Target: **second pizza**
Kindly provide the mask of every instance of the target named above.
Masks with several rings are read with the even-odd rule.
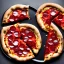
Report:
[[[64,10],[64,8],[61,6],[57,4],[54,3],[46,3],[41,5],[38,9],[36,13],[36,18],[37,18],[37,21],[40,27],[45,31],[48,32],[48,36],[47,36],[46,45],[45,44],[44,61],[46,61],[51,59],[60,55],[60,53],[62,53],[62,50],[63,50],[63,36],[61,32],[57,26],[58,26],[64,30],[64,13],[63,13],[64,11],[63,10]],[[56,25],[54,23],[56,23]],[[56,25],[58,25],[56,26]]]

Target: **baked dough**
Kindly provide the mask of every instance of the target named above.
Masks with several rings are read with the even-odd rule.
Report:
[[[63,36],[59,29],[55,24],[51,22],[50,26],[49,27],[49,28],[44,25],[44,22],[41,18],[41,13],[44,9],[45,8],[47,7],[45,6],[52,7],[59,9],[60,12],[61,10],[62,14],[64,12],[64,8],[61,6],[57,4],[53,3],[44,3],[46,4],[42,4],[38,9],[36,13],[36,15],[37,21],[39,25],[44,31],[49,32],[49,30],[55,30],[57,34],[58,39],[60,40],[59,44],[57,48],[57,52],[54,51],[54,53],[51,53],[44,56],[44,62],[51,59],[60,55],[61,52],[62,54],[63,46]],[[48,29],[47,30],[47,28],[48,28]],[[46,45],[45,44],[45,46],[46,46]]]
[[[55,52],[53,53],[48,54],[44,56],[44,61],[46,61],[58,56],[62,53],[63,47],[63,42],[64,44],[63,40],[63,36],[59,29],[56,27],[57,26],[52,23],[51,24],[52,28],[56,31],[57,36],[59,40],[59,44]]]
[[[6,51],[8,55],[13,58],[19,61],[26,61],[30,59],[34,58],[34,54],[32,53],[35,53],[36,55],[39,51],[41,47],[41,36],[38,29],[33,25],[25,23],[21,23],[23,24],[17,24],[13,25],[17,27],[18,25],[21,29],[21,27],[26,27],[27,28],[28,27],[32,29],[36,36],[36,48],[34,48],[30,49],[30,53],[28,53],[26,57],[20,57],[14,54],[11,54],[9,51],[9,47],[8,49],[6,45],[7,45],[6,43],[5,45],[5,37],[7,30],[9,30],[11,26],[14,26],[12,25],[3,27],[1,32],[1,36],[2,46],[5,51],[5,53]],[[28,45],[26,43],[23,44]],[[7,40],[6,41],[8,43]],[[33,52],[32,51],[33,49]]]
[[[54,3],[46,3],[41,5],[38,9],[36,13],[36,18],[37,18],[37,21],[41,28],[46,31],[47,31],[47,32],[50,31],[48,30],[48,27],[45,27],[44,22],[41,18],[41,14],[40,14],[42,11],[46,6],[49,6],[49,7],[54,7],[60,10],[61,12],[64,12],[64,8],[61,6],[57,4]],[[52,23],[52,22],[51,23]],[[52,24],[51,25],[52,25]]]
[[[5,23],[3,24],[8,23],[9,23],[8,20],[10,16],[10,13],[14,11],[13,10],[19,9],[24,10],[27,12],[28,19],[29,17],[30,19],[29,14],[29,5],[16,4],[16,5],[11,6],[4,14],[2,23]]]

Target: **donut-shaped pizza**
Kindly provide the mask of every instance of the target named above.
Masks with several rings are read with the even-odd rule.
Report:
[[[64,12],[64,8],[57,4],[54,3],[46,3],[40,6],[38,9],[36,13],[36,18],[37,18],[37,21],[40,26],[42,29],[45,30],[46,32],[48,32],[47,40],[46,39],[45,52],[44,52],[44,61],[50,60],[50,59],[59,56],[62,51],[63,48],[63,36],[62,34],[56,25],[57,25],[63,29],[64,29],[64,21],[63,20],[64,20],[64,14],[63,13]],[[56,25],[54,23],[56,23]],[[53,23],[53,22],[55,22]]]
[[[6,26],[2,28],[1,35],[2,46],[4,50],[10,57],[15,59],[19,61],[26,61],[35,57],[34,54],[37,54],[39,51],[41,47],[41,37],[39,31],[34,25],[25,23],[21,24],[18,24],[17,22],[17,24]]]
[[[31,18],[29,16],[29,5],[16,4],[16,5],[11,6],[5,13],[3,17],[3,19],[2,23],[5,23],[3,24],[8,23],[21,21],[27,19]]]

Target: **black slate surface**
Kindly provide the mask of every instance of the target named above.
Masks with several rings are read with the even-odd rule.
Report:
[[[59,4],[63,6],[64,6],[64,0],[0,0],[0,29],[1,31],[1,27],[2,17],[5,11],[11,6],[15,4],[24,4],[29,5],[37,10],[41,4],[48,2],[58,3]],[[38,25],[36,21],[35,16],[36,11],[32,9],[30,9],[30,12],[31,20],[27,20],[27,22],[28,23],[33,24],[39,29],[42,36],[43,41],[42,42],[43,44],[41,49],[39,53],[36,57],[38,59],[43,59],[44,45],[46,40],[46,36],[45,36],[47,33],[41,30],[41,29]],[[0,64],[41,64],[36,62],[35,62],[31,60],[26,62],[17,62],[10,59],[5,56],[2,51],[0,47]],[[63,64],[64,62],[64,51],[59,57],[55,58],[52,60],[48,62],[44,63],[45,64]],[[64,36],[64,31],[61,29],[60,29],[63,34]],[[23,23],[26,22],[26,21],[21,22]]]

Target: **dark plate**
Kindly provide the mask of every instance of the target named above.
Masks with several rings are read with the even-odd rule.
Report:
[[[37,10],[34,8],[30,6],[29,5],[29,10],[30,20],[26,19],[28,20],[18,21],[21,23],[27,23],[35,25],[39,30],[42,38],[44,40],[42,42],[43,44],[39,52],[34,59],[31,60],[38,62],[43,62],[44,49],[44,45],[46,40],[46,32],[45,32],[41,29],[37,23],[36,18],[36,16],[35,15]],[[5,53],[3,49],[1,45],[1,49],[6,56],[11,59],[7,54],[6,51]],[[14,24],[16,23],[12,23],[3,25],[1,23],[1,27],[6,26],[13,24]]]
[[[32,63],[36,63],[34,61],[38,62],[42,62],[43,64],[44,60],[43,62],[44,56],[44,46],[46,42],[47,36],[46,36],[48,33],[42,30],[38,24],[36,18],[36,16],[35,15],[37,10],[34,8],[30,6],[29,9],[30,9],[29,12],[30,16],[30,20],[26,20],[19,22],[22,23],[27,23],[35,25],[39,30],[42,38],[42,44],[41,48],[39,52],[34,59],[30,60],[28,61],[30,62],[26,62],[30,64]],[[10,58],[7,54],[8,53],[5,53],[2,47],[1,45],[1,49],[5,55],[2,56],[5,56],[1,58],[4,59],[6,54],[6,59],[10,61],[8,62],[11,63],[12,62],[13,64],[13,62],[16,63],[16,61]],[[63,55],[61,54],[60,56],[49,61],[48,60],[49,63],[52,62],[59,60],[59,58]],[[60,28],[59,28],[63,35],[64,37],[64,31]],[[2,24],[0,27],[0,30],[3,26]],[[6,11],[5,9],[4,13]],[[9,57],[10,59],[11,60],[8,59]],[[6,25],[8,25],[7,23]],[[21,61],[20,63],[22,63]],[[3,16],[2,15],[2,17],[3,17]],[[18,62],[17,61],[17,63],[18,63]],[[23,63],[24,63],[24,62],[23,61]],[[47,63],[47,62],[46,61],[46,63]]]

